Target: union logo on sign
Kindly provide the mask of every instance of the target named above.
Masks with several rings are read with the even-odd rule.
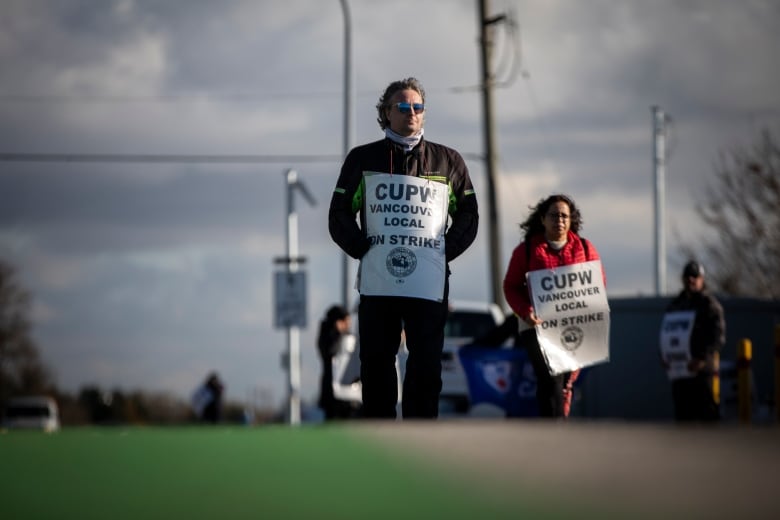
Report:
[[[562,331],[561,336],[561,343],[564,348],[569,351],[574,351],[580,346],[583,340],[584,334],[581,328],[574,326],[569,326]]]
[[[415,271],[417,264],[417,258],[413,251],[407,248],[401,247],[397,247],[390,251],[386,259],[386,268],[391,275],[402,278],[410,275]]]

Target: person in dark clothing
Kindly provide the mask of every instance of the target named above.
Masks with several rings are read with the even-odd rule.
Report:
[[[192,399],[193,403],[193,408],[201,421],[215,424],[219,422],[221,418],[222,408],[222,398],[224,390],[224,386],[216,372],[210,372],[205,381],[195,392]]]
[[[352,414],[352,407],[350,403],[338,399],[334,396],[333,381],[333,358],[338,354],[342,336],[350,330],[351,320],[349,313],[342,306],[334,305],[328,309],[322,322],[321,320],[317,344],[322,366],[322,372],[320,384],[320,393],[318,403],[319,407],[323,410],[326,420],[341,419],[349,418]]]
[[[367,418],[395,418],[398,399],[398,378],[395,363],[401,341],[401,331],[405,330],[408,355],[402,390],[402,414],[404,418],[437,418],[441,387],[441,360],[448,307],[449,263],[466,250],[476,237],[478,222],[477,200],[465,162],[456,150],[424,139],[425,91],[416,78],[391,82],[377,103],[378,122],[385,135],[383,139],[356,147],[349,152],[342,166],[329,207],[329,233],[341,249],[360,262],[357,284],[361,298],[358,308],[363,414]]]
[[[684,267],[682,274],[683,289],[667,307],[666,313],[678,313],[693,312],[692,324],[689,337],[689,358],[687,362],[687,373],[672,380],[672,394],[674,405],[675,420],[679,422],[715,422],[720,420],[719,407],[713,391],[712,380],[717,372],[715,354],[720,352],[725,342],[725,320],[722,306],[706,287],[704,267],[698,261],[689,261]],[[667,371],[670,366],[669,361],[662,356],[662,364]]]

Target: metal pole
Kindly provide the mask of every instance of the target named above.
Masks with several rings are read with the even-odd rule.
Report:
[[[496,185],[495,161],[496,157],[494,137],[493,104],[493,78],[491,73],[492,41],[492,25],[504,18],[502,16],[488,20],[489,0],[479,0],[479,8],[482,84],[482,93],[484,125],[484,145],[487,185],[489,248],[489,266],[491,282],[491,300],[504,309],[502,287],[503,269],[501,263],[501,255],[499,225],[498,216],[499,212],[496,196]]]
[[[353,140],[352,133],[353,126],[352,122],[353,116],[353,90],[354,76],[352,72],[351,41],[351,20],[349,6],[347,0],[340,0],[344,21],[344,123],[343,146],[343,156],[346,157],[351,148]],[[347,254],[342,252],[342,291],[341,300],[345,309],[350,310],[349,293],[349,270],[350,258]]]
[[[300,385],[301,381],[300,370],[300,328],[294,324],[287,327],[288,364],[289,424],[294,425],[299,425],[301,420],[300,399]],[[295,170],[290,169],[286,171],[287,185],[287,239],[286,243],[287,271],[288,275],[298,270],[297,261],[292,260],[298,258],[298,236],[297,215],[294,208],[294,189],[297,184],[297,174]]]
[[[665,178],[666,156],[666,116],[663,110],[657,106],[652,107],[654,125],[653,134],[654,151],[653,155],[654,177],[655,229],[656,272],[655,285],[656,296],[662,296],[666,289],[666,260],[665,237]]]
[[[752,421],[752,377],[751,373],[752,351],[752,342],[746,338],[741,338],[737,346],[737,383],[738,405],[738,419],[740,424],[750,424]]]

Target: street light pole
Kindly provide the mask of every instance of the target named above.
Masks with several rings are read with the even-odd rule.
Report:
[[[346,157],[351,148],[353,140],[353,127],[352,123],[353,115],[353,90],[354,76],[352,72],[351,41],[351,20],[349,6],[347,0],[340,0],[344,21],[344,115],[343,156]],[[342,252],[342,291],[341,300],[344,308],[350,310],[349,293],[349,274],[350,258],[346,253]]]
[[[665,235],[665,175],[667,154],[666,149],[666,129],[667,117],[663,109],[657,105],[650,108],[653,113],[653,153],[655,220],[655,244],[656,264],[655,287],[656,296],[662,296],[666,289],[666,258]]]

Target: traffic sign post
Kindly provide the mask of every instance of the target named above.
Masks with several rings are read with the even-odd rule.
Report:
[[[306,313],[307,301],[306,273],[302,271],[281,271],[275,273],[274,285],[275,301],[275,328],[299,327],[305,328],[307,324],[307,317]]]
[[[297,215],[294,206],[294,190],[298,189],[311,205],[315,205],[314,199],[297,177],[297,172],[288,169],[285,174],[287,181],[287,226],[286,257],[275,258],[275,263],[286,265],[284,271],[275,273],[275,327],[287,329],[288,393],[289,400],[288,417],[289,425],[299,425],[301,418],[300,401],[301,372],[300,347],[300,328],[306,326],[306,275],[300,268],[305,262],[305,258],[298,255]]]

